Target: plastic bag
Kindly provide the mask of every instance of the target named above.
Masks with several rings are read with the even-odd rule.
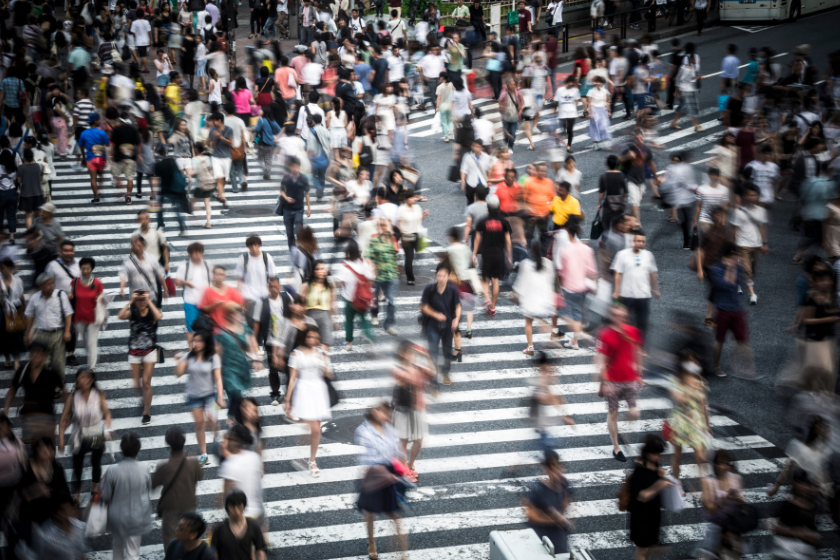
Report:
[[[430,243],[428,236],[418,236],[417,240],[417,244],[416,253],[420,253],[424,251],[429,247]]]
[[[677,513],[683,510],[686,505],[685,500],[680,491],[680,483],[674,478],[668,475],[667,480],[673,484],[666,487],[661,491],[661,499],[662,507],[667,511]]]
[[[441,118],[439,112],[436,112],[433,118],[431,128],[431,133],[433,134],[442,132]]]
[[[100,495],[97,495],[91,505],[90,510],[85,529],[85,536],[88,538],[102,536],[107,530],[108,507],[101,501]]]

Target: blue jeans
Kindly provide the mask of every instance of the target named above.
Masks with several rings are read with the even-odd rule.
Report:
[[[175,208],[176,217],[178,222],[180,231],[185,231],[187,228],[184,217],[185,207],[185,197],[174,195],[160,193],[160,209],[158,213],[158,228],[163,229],[165,228],[164,217],[165,206],[167,201],[171,202]]]
[[[396,310],[395,306],[396,280],[390,280],[378,281],[375,281],[375,295],[378,294],[380,289],[385,296],[387,305],[386,318],[382,328],[386,329],[392,327],[395,323],[395,316]],[[375,318],[378,314],[378,302],[376,307],[375,307],[372,314]]]
[[[241,161],[232,161],[231,166],[230,177],[232,188],[232,192],[236,193],[241,191],[241,183],[247,182],[244,169],[244,161],[240,160]]]
[[[325,186],[325,176],[329,160],[327,157],[327,165],[322,166],[317,164],[313,159],[312,164],[312,176],[315,188],[317,198],[323,198]]]
[[[309,45],[312,41],[313,31],[313,27],[305,27],[301,26],[301,44],[305,45]]]
[[[16,211],[18,199],[16,189],[7,189],[9,190],[0,191],[0,230],[3,230],[3,217],[5,216],[8,225],[9,233],[16,233]]]
[[[507,133],[505,136],[504,140],[509,148],[513,148],[516,137],[516,132],[518,125],[518,121],[509,122],[505,121],[502,121],[504,131]],[[507,136],[509,133],[510,137]]]
[[[295,210],[284,209],[283,218],[286,231],[288,247],[290,249],[295,246],[295,233],[303,224],[303,216],[304,212],[303,209]]]
[[[448,377],[451,368],[452,354],[453,332],[450,324],[443,330],[437,329],[435,321],[430,321],[429,325],[426,329],[426,336],[429,348],[429,352],[430,358],[435,367],[439,367],[438,365],[439,353],[442,346],[444,363],[440,370],[444,377]]]
[[[277,38],[276,17],[267,17],[263,29],[263,35],[269,38]]]

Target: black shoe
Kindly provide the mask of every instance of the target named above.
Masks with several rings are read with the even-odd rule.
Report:
[[[78,366],[80,363],[76,357],[74,356],[76,355],[71,355],[66,358],[66,363],[71,366]]]
[[[15,239],[13,237],[9,239],[9,243],[10,245],[14,245],[16,244]]]
[[[147,414],[142,416],[141,424],[146,425],[150,424],[151,420],[151,416]]]
[[[98,198],[93,198],[91,201],[91,203],[96,204],[100,203],[100,199]]]
[[[621,450],[617,451],[619,452],[613,452],[613,458],[621,462],[627,462],[627,460],[625,456]]]

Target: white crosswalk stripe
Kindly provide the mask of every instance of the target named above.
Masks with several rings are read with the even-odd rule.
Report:
[[[472,339],[463,341],[463,362],[453,364],[452,383],[429,406],[430,434],[416,463],[422,482],[407,498],[411,509],[405,520],[413,560],[486,559],[491,529],[524,527],[519,500],[539,474],[540,444],[529,422],[529,386],[540,371],[522,351],[526,344],[519,309],[503,300],[494,319],[476,315]],[[366,558],[364,522],[354,507],[361,470],[357,468],[352,433],[366,408],[392,395],[389,362],[396,341],[378,329],[376,345],[358,344],[351,354],[337,347],[331,352],[342,400],[333,410],[334,419],[324,424],[319,459],[322,476],[316,479],[295,469],[293,462],[308,457],[308,427],[288,422],[281,408],[269,405],[267,370],[254,372],[250,394],[259,400],[262,418],[265,470],[263,483],[271,558]],[[552,414],[570,414],[576,426],[557,425],[548,431],[577,491],[570,515],[577,524],[571,541],[601,558],[626,558],[632,547],[626,536],[626,515],[617,511],[615,496],[629,466],[612,460],[605,405],[597,396],[592,350],[562,350],[550,345],[547,332],[535,333],[535,344],[561,360],[551,368],[568,403]],[[114,318],[121,301],[111,304],[111,323],[101,337],[97,383],[107,392],[117,434],[133,431],[142,439],[140,461],[152,468],[168,455],[163,433],[178,424],[187,434],[187,453],[197,454],[191,415],[183,405],[183,380],[174,377],[172,352],[185,349],[182,300],[176,296],[164,302],[158,342],[167,350],[167,361],[156,366],[151,425],[140,426],[140,400],[133,389],[126,358],[127,324]],[[244,238],[258,232],[282,274],[289,270],[285,231],[280,220],[272,214],[278,181],[262,182],[255,162],[250,162],[252,185],[247,194],[230,194],[231,210],[223,210],[214,202],[213,230],[201,230],[199,221],[190,221],[189,238],[172,238],[172,263],[183,261],[188,243],[198,240],[205,244],[209,260],[230,265],[244,249]],[[105,203],[92,209],[84,177],[70,172],[68,163],[58,163],[59,179],[53,183],[53,196],[67,235],[77,243],[77,256],[94,256],[107,291],[118,289],[117,273],[126,254],[136,212],[143,204]],[[784,453],[725,414],[712,415],[716,447],[730,450],[753,503],[765,518],[775,516],[779,498],[766,498],[762,489],[780,470]],[[661,539],[686,557],[706,530],[699,514],[699,478],[703,473],[687,452],[682,471],[689,505],[681,514],[667,516]],[[660,430],[671,406],[668,397],[650,387],[640,397],[641,420],[620,422],[626,456],[637,456],[642,435]],[[421,290],[402,285],[397,300],[397,327],[404,337],[422,340],[416,320]],[[213,457],[197,490],[199,509],[209,521],[220,521],[218,463]],[[314,228],[327,260],[337,262],[343,253],[330,242],[332,221],[323,204],[306,222]],[[392,524],[376,523],[380,559],[395,559]],[[152,532],[143,538],[142,558],[164,558],[158,520]],[[91,559],[110,559],[112,539],[108,535],[91,540]],[[441,248],[417,255],[417,271],[428,280]],[[670,145],[680,141],[697,141],[692,130],[666,133],[660,140]],[[412,135],[422,133],[432,113],[412,116]],[[12,375],[9,370],[0,372],[0,399],[6,395]],[[762,554],[771,535],[763,528],[754,539]],[[31,278],[32,263],[21,257],[22,277]],[[91,469],[82,470],[83,489],[90,487]],[[264,214],[237,213],[237,208],[264,209]],[[71,458],[58,458],[70,478]],[[820,517],[820,531],[830,531],[830,520]],[[74,378],[74,368],[66,368],[68,389]],[[617,122],[615,130],[621,133],[633,123]],[[714,133],[717,121],[708,121],[706,133]],[[115,192],[105,181],[105,195]],[[174,216],[167,213],[167,223],[173,226]],[[334,317],[340,328],[344,317]],[[84,362],[84,347],[77,352]]]

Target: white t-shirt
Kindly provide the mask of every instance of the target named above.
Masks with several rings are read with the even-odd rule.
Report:
[[[235,277],[242,280],[242,284],[241,293],[244,299],[252,300],[252,301],[267,297],[269,296],[267,279],[276,275],[276,270],[273,259],[268,253],[261,252],[257,257],[248,254],[247,270],[245,270],[244,255],[239,255],[235,269]],[[263,255],[265,255],[265,261]]]
[[[701,201],[701,206],[700,215],[698,219],[699,222],[712,223],[711,212],[716,206],[721,206],[729,200],[729,189],[721,185],[715,187],[705,184],[698,188],[696,195],[697,200]]]
[[[417,66],[421,68],[423,75],[428,78],[438,78],[443,70],[445,65],[444,57],[439,55],[427,54],[421,58]]]
[[[575,87],[570,88],[562,87],[556,90],[555,95],[555,99],[558,104],[558,118],[575,118],[578,116],[577,111],[577,104],[581,97],[579,89]]]
[[[388,69],[389,74],[388,75],[389,82],[397,82],[405,77],[404,68],[404,63],[401,57],[392,55],[387,57]]]
[[[653,254],[647,250],[642,250],[638,253],[634,253],[632,248],[622,250],[617,253],[611,267],[613,271],[622,274],[619,297],[642,299],[652,297],[650,273],[658,272]]]
[[[780,176],[780,170],[777,164],[770,162],[763,163],[755,159],[746,166],[752,169],[752,181],[761,190],[760,201],[763,203],[773,203],[775,198],[774,186],[776,181]]]
[[[142,20],[135,20],[131,25],[130,32],[134,34],[135,44],[137,47],[150,45],[150,40],[151,28],[150,23],[144,19]]]
[[[244,492],[247,498],[247,505],[244,512],[245,517],[256,519],[260,518],[264,511],[262,497],[262,459],[255,451],[243,450],[236,454],[228,456],[222,463],[218,472],[219,478],[233,482],[234,487]]]
[[[582,182],[582,174],[580,170],[574,169],[571,173],[567,171],[565,167],[561,167],[561,168],[557,175],[557,183],[564,182],[568,182],[571,186],[570,192],[574,198],[580,199],[581,193],[580,189]]]
[[[196,305],[201,301],[204,292],[212,280],[213,267],[210,263],[203,259],[198,265],[188,260],[189,264],[189,269],[187,272],[187,262],[182,263],[179,267],[176,274],[176,278],[182,281],[187,281],[194,285],[192,288],[185,286],[183,288],[183,299],[185,303]]]
[[[750,248],[761,247],[763,242],[761,236],[760,225],[768,223],[768,218],[766,210],[762,207],[757,205],[752,208],[740,207],[735,210],[732,216],[732,225],[738,227],[735,238],[735,244],[739,247]]]
[[[368,179],[360,184],[357,179],[346,182],[346,187],[348,191],[348,194],[353,194],[353,200],[356,205],[361,208],[370,200],[370,192],[372,188],[372,184]]]
[[[320,83],[322,75],[324,71],[324,67],[320,64],[314,62],[310,62],[303,67],[301,73],[304,83],[310,85],[316,85]]]
[[[475,137],[476,139],[481,140],[485,148],[488,148],[492,146],[495,133],[495,126],[493,122],[483,118],[473,119],[473,125]]]
[[[603,86],[599,89],[594,87],[586,94],[590,101],[590,106],[593,108],[606,108],[607,104],[606,105],[607,100],[608,92]]]

